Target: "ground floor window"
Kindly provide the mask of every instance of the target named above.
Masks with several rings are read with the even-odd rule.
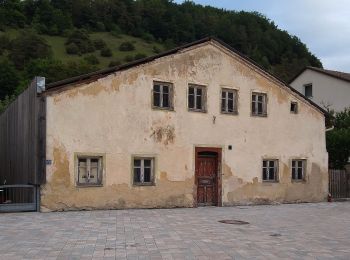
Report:
[[[102,156],[80,156],[80,154],[77,158],[77,185],[101,185],[102,183]]]
[[[272,160],[266,159],[268,160],[263,160],[263,181],[270,181],[274,182],[278,181],[278,160],[272,159],[274,160]]]
[[[306,160],[299,159],[297,160],[292,160],[292,180],[296,181],[300,181],[304,180],[305,174],[305,172]]]
[[[154,158],[143,158],[137,157],[133,159],[133,184],[136,185],[154,185]]]

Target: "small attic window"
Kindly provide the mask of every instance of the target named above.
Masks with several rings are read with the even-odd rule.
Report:
[[[290,112],[296,114],[298,113],[298,103],[296,102],[291,102],[290,108]]]
[[[312,98],[313,96],[313,87],[312,83],[308,84],[305,84],[304,87],[304,95],[308,98]]]

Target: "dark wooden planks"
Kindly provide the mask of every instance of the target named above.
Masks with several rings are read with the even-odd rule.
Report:
[[[350,173],[345,170],[340,170],[330,169],[329,172],[329,192],[331,195],[331,197],[336,199],[339,198],[350,198]]]
[[[45,98],[37,94],[36,77],[30,85],[0,116],[0,186],[6,181],[6,184],[40,184],[45,182],[45,128],[46,124],[45,119]]]

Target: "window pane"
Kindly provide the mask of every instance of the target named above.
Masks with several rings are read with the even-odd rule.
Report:
[[[231,92],[228,93],[228,98],[231,99],[233,99],[233,93]]]
[[[134,168],[134,182],[137,183],[141,182],[141,168]]]
[[[163,93],[169,93],[169,86],[164,85],[166,86],[164,86],[163,84]]]
[[[188,102],[189,108],[194,108],[194,95],[192,94],[191,93],[188,97]]]
[[[151,167],[151,159],[145,159],[144,162],[144,167]]]
[[[134,166],[137,167],[141,167],[141,160],[139,159],[135,159],[134,162]]]
[[[155,92],[154,93],[154,97],[153,102],[154,100],[154,106],[159,107],[160,105],[160,94]]]
[[[263,112],[263,104],[262,103],[258,103],[258,109],[257,113],[260,114],[264,113]]]
[[[255,114],[257,113],[255,107],[255,102],[252,102],[252,113]]]
[[[222,99],[221,102],[221,110],[222,112],[226,112],[226,104],[225,99]]]
[[[154,91],[155,92],[160,92],[160,85],[154,85],[154,89],[153,87]]]
[[[222,91],[222,97],[223,99],[226,98],[226,91]]]
[[[292,167],[295,167],[296,165],[296,161],[293,160],[292,163]]]
[[[275,180],[275,174],[274,169],[270,169],[269,174],[269,180]]]
[[[258,95],[258,100],[259,102],[263,102],[263,96],[262,95]]]
[[[163,107],[169,107],[169,94],[163,93]]]
[[[197,98],[196,103],[196,109],[202,109],[202,96],[198,96],[197,94],[196,100]]]
[[[257,97],[254,93],[252,96],[252,101],[256,102],[254,101],[256,101],[256,97]]]
[[[298,161],[298,167],[303,167],[303,161]]]
[[[193,87],[189,87],[189,94],[192,94],[193,96],[194,92],[194,88]]]
[[[145,168],[144,171],[144,181],[145,183],[149,182],[147,183],[151,182],[151,168]]]
[[[267,165],[267,161],[264,160],[263,163],[263,167],[266,167]]]
[[[302,179],[303,177],[303,169],[302,168],[298,168],[298,179]]]
[[[79,166],[86,167],[86,159],[84,158],[85,159],[79,158]]]
[[[228,100],[228,112],[233,112],[234,108],[233,107],[233,100]]]
[[[195,89],[197,90],[197,95],[200,95],[201,97],[202,93],[202,89],[200,88]]]
[[[263,168],[263,180],[267,180],[267,169],[265,168]]]

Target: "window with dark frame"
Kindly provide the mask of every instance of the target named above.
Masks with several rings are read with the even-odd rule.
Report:
[[[295,181],[301,181],[305,179],[305,172],[306,160],[302,159],[294,160],[292,160],[292,180]]]
[[[264,93],[259,93],[253,92],[252,95],[252,115],[257,116],[266,116],[267,114],[267,95]]]
[[[134,158],[133,165],[133,184],[136,185],[154,185],[154,158]]]
[[[309,84],[304,85],[304,93],[307,98],[312,98],[313,96],[313,92],[312,85],[311,83]]]
[[[192,85],[193,84],[189,85],[188,94],[188,108],[190,111],[194,111],[205,112],[206,110],[206,86]]]
[[[173,86],[171,83],[159,82],[154,82],[153,87],[153,106],[154,108],[172,110],[173,108]]]
[[[224,113],[233,114],[237,114],[237,90],[233,89],[224,89],[226,88],[222,89],[221,104],[221,112]]]
[[[297,114],[298,112],[298,103],[296,102],[291,102],[290,111],[293,113]]]
[[[100,156],[78,156],[77,161],[78,164],[77,169],[78,172],[77,185],[101,185],[102,183],[102,157]]]
[[[277,182],[278,180],[278,160],[263,160],[263,170],[262,168],[263,181]]]

